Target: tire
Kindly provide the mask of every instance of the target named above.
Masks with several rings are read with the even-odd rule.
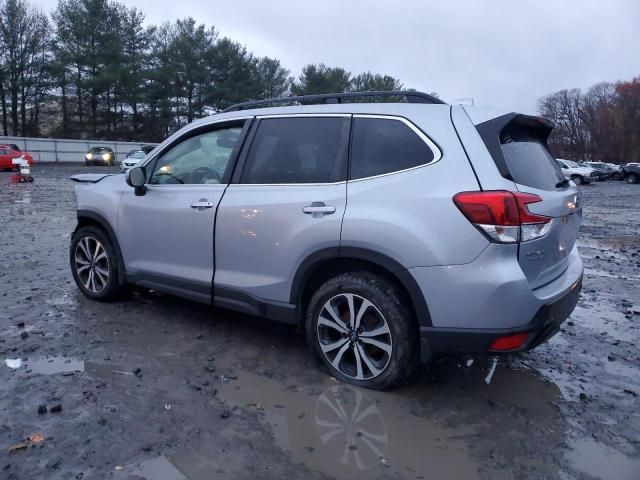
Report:
[[[403,302],[397,288],[385,279],[367,272],[353,272],[340,275],[329,280],[318,289],[311,299],[307,310],[306,323],[307,340],[317,362],[321,369],[341,381],[370,389],[385,390],[404,383],[416,365],[418,348],[413,319]],[[338,315],[339,322],[332,315],[329,308]],[[359,322],[359,331],[351,328]],[[354,308],[349,308],[350,301]],[[360,365],[358,369],[358,356]]]
[[[577,175],[576,176],[572,176],[571,179],[576,185],[579,185],[583,184],[583,179],[581,176]]]
[[[640,177],[636,174],[632,173],[625,175],[625,181],[630,184],[636,184],[640,182]]]
[[[86,297],[96,301],[107,302],[114,300],[124,291],[124,286],[119,283],[119,260],[115,250],[108,236],[101,228],[93,226],[86,226],[79,229],[73,234],[69,252],[69,258],[72,274],[77,286]],[[93,281],[88,277],[93,276]]]

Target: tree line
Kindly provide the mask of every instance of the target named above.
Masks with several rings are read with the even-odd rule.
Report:
[[[296,95],[362,90],[381,90],[402,89],[402,83],[391,76],[368,72],[354,75],[342,68],[308,63],[296,79],[276,58],[256,56],[245,47],[229,38],[220,36],[215,27],[199,24],[191,17],[157,25],[144,25],[144,12],[112,0],[60,0],[50,16],[27,0],[0,0],[0,100],[2,112],[1,130],[4,135],[158,141],[194,119],[209,115],[241,101]]]
[[[640,161],[640,76],[632,80],[613,83],[599,83],[584,91],[578,89],[562,90],[540,99],[537,106],[540,114],[556,123],[548,144],[557,157],[576,160],[588,160],[618,163],[636,162]]]

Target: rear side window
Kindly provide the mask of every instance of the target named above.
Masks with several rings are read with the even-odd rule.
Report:
[[[240,183],[251,184],[323,183],[341,181],[346,178],[347,141],[349,124],[347,117],[298,117],[294,118],[270,118],[261,120],[247,156]]]
[[[534,188],[545,190],[555,189],[558,183],[564,180],[564,176],[558,164],[550,152],[545,141],[525,131],[514,130],[501,136],[501,148],[510,173],[514,182]]]
[[[434,160],[434,153],[420,136],[402,121],[393,119],[383,119],[355,117],[353,125],[350,179],[355,179],[369,177],[399,171],[429,163]]]

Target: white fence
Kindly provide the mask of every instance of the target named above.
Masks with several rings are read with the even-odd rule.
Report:
[[[115,153],[117,162],[123,160],[130,150],[139,149],[144,145],[157,145],[152,143],[120,142],[85,140],[55,139],[22,137],[0,136],[0,144],[15,144],[23,151],[30,153],[36,162],[84,162],[86,154],[90,147],[101,146],[110,147]]]

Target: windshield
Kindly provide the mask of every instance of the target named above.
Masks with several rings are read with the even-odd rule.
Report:
[[[567,165],[572,168],[579,168],[580,166],[575,162],[567,160],[563,160],[563,162]]]
[[[145,158],[146,154],[144,152],[140,151],[141,152],[135,152],[129,155],[129,158],[134,159],[141,159]]]

